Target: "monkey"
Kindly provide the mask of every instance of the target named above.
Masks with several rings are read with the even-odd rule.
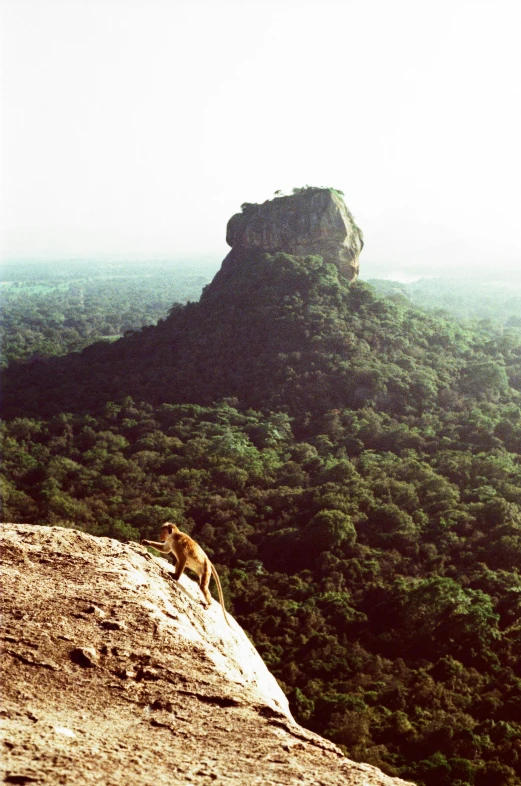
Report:
[[[161,554],[172,554],[176,559],[176,567],[174,578],[178,582],[186,568],[193,570],[198,575],[200,588],[207,604],[206,609],[210,606],[212,598],[208,588],[212,574],[217,586],[220,604],[222,608],[224,617],[229,627],[231,627],[225,608],[221,584],[217,572],[202,548],[188,535],[180,531],[176,525],[171,522],[166,522],[161,528],[158,536],[161,543],[142,539],[140,544],[151,546],[158,550]]]

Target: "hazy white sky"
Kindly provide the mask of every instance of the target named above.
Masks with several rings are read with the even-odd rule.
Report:
[[[340,188],[366,237],[361,274],[404,272],[443,273],[473,264],[503,270],[518,268],[521,257],[521,3],[517,0],[315,0],[226,0],[1,0],[0,108],[2,249],[4,258],[25,257],[225,257],[225,223],[244,201],[260,201],[304,183]]]

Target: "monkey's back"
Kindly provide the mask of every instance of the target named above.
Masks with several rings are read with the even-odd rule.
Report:
[[[182,553],[186,560],[186,567],[200,576],[204,570],[209,560],[203,549],[187,534],[180,532],[173,533],[172,542],[177,559]],[[179,549],[179,554],[177,551],[177,546]]]

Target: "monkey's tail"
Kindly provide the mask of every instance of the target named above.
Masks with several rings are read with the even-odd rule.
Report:
[[[220,603],[222,608],[224,617],[229,627],[231,627],[225,607],[224,602],[221,584],[217,573],[212,563],[210,563],[211,567],[211,571],[216,583],[218,591]]]

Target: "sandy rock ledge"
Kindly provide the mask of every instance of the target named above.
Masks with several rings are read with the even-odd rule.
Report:
[[[359,786],[397,786],[406,782],[385,776],[377,768],[348,761],[333,744],[295,724],[283,693],[240,627],[232,620],[229,628],[216,601],[208,611],[203,610],[197,585],[184,576],[180,585],[173,582],[171,565],[149,555],[143,547],[56,527],[3,524],[1,537],[3,572],[2,726],[4,782],[14,784],[93,784],[133,786],[203,784],[293,784]]]

